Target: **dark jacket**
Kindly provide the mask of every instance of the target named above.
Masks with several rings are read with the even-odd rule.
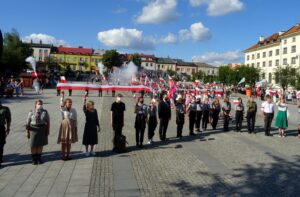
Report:
[[[170,104],[167,100],[165,103],[162,99],[162,102],[161,100],[158,106],[158,114],[160,119],[171,119],[171,109]]]

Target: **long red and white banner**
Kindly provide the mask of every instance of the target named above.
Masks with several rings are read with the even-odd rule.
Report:
[[[151,92],[151,90],[149,87],[141,85],[131,86],[110,85],[106,85],[90,84],[85,84],[67,83],[58,83],[57,85],[57,89],[60,90],[70,90],[68,89],[77,90],[94,90],[113,91],[140,91]]]

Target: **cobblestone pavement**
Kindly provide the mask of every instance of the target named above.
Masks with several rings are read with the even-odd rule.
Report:
[[[159,142],[157,127],[153,145],[145,145],[143,149],[135,149],[135,132],[134,127],[133,100],[130,93],[124,96],[123,100],[126,104],[126,108],[124,133],[127,137],[128,145],[128,152],[123,154],[115,154],[111,152],[113,132],[109,124],[110,120],[110,106],[114,99],[103,92],[104,97],[99,98],[96,93],[91,93],[90,99],[94,101],[100,115],[101,131],[99,135],[99,143],[96,149],[97,157],[87,157],[83,154],[84,148],[81,143],[85,118],[82,110],[83,92],[74,91],[73,104],[78,112],[80,141],[72,146],[72,161],[60,161],[60,147],[56,142],[60,120],[59,99],[55,94],[54,90],[46,90],[45,94],[38,96],[30,94],[22,98],[7,100],[2,100],[3,104],[11,108],[13,119],[11,130],[5,148],[4,167],[0,169],[0,196],[123,196],[278,196],[298,196],[300,191],[299,185],[300,177],[300,164],[299,139],[294,136],[299,118],[296,106],[290,106],[291,116],[287,138],[265,137],[262,128],[263,123],[261,115],[257,114],[257,134],[247,134],[245,127],[243,133],[221,131],[222,123],[221,119],[217,131],[212,131],[210,124],[205,132],[192,137],[188,137],[188,118],[184,128],[184,137],[180,139],[175,138],[176,134],[175,115],[173,110],[172,118],[167,132],[168,142]],[[24,136],[24,126],[28,112],[32,109],[36,98],[42,98],[45,103],[45,108],[49,111],[51,119],[51,133],[49,137],[49,145],[44,148],[44,164],[36,166],[32,165],[28,140]],[[145,144],[147,140],[147,132],[145,132]],[[149,99],[145,99],[147,104]],[[271,132],[276,133],[275,129]]]

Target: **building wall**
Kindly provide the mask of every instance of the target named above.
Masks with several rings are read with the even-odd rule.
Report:
[[[63,62],[69,63],[71,70],[75,71],[79,70],[80,71],[91,71],[92,62],[91,61],[91,56],[87,55],[83,55],[67,54],[53,54],[53,56],[61,67],[64,68]],[[88,66],[83,66],[86,64]]]
[[[185,73],[189,75],[191,75],[196,72],[197,72],[197,67],[193,66],[183,66],[177,65],[176,71],[178,72]]]
[[[256,68],[260,68],[262,73],[261,79],[267,79],[268,82],[273,83],[275,82],[274,75],[275,70],[279,66],[284,66],[289,65],[298,68],[300,67],[300,34],[297,33],[293,35],[288,35],[288,37],[281,37],[279,42],[275,44],[271,44],[266,46],[260,47],[254,50],[245,52],[245,65],[252,66]],[[265,57],[263,56],[265,52]],[[293,52],[292,50],[293,47]],[[275,52],[278,51],[280,52]]]
[[[32,47],[33,51],[33,57],[35,58],[36,62],[43,62],[45,61],[45,57],[46,59],[50,54],[50,50],[51,52],[50,48],[44,48]]]

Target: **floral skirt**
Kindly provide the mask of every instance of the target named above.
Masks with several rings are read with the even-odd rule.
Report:
[[[67,119],[62,120],[59,131],[58,139],[57,142],[58,144],[61,143],[69,144],[74,143],[78,141],[78,135],[76,129],[76,125],[74,120],[66,118]]]

